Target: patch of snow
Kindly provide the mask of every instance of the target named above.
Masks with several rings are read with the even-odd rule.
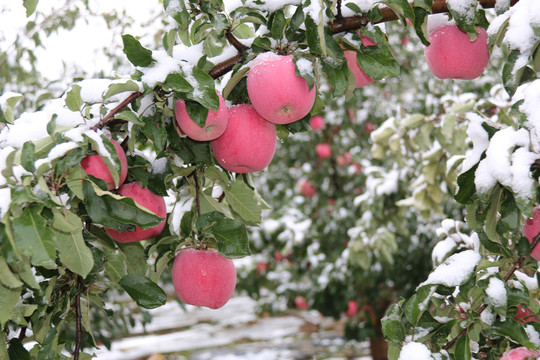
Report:
[[[415,342],[410,342],[403,346],[400,353],[398,360],[432,360],[431,351],[423,344]]]
[[[495,277],[491,277],[489,281],[488,287],[486,288],[487,300],[489,304],[495,307],[506,307],[507,299],[507,293],[505,283],[501,280]]]
[[[427,280],[420,284],[419,287],[430,284],[441,284],[449,287],[458,286],[467,280],[470,275],[474,270],[481,258],[480,254],[473,250],[467,250],[450,256],[443,264],[436,267],[433,272],[429,275]]]

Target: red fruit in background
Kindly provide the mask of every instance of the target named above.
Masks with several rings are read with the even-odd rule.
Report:
[[[282,56],[268,52],[258,55],[251,63],[251,67],[248,73],[247,80],[247,92],[253,106],[258,113],[266,120],[275,124],[287,124],[299,120],[309,113],[315,101],[316,93],[316,89],[315,85],[310,91],[306,80],[296,75],[295,66],[292,55]]]
[[[523,235],[528,239],[531,244],[534,238],[540,231],[540,207],[536,207],[533,211],[533,218],[528,218],[525,222],[523,230]],[[540,243],[535,248],[531,250],[531,255],[535,260],[540,260]]]
[[[227,126],[229,117],[227,105],[221,95],[218,92],[219,102],[219,107],[217,111],[209,110],[204,127],[201,127],[194,122],[189,115],[186,109],[185,100],[179,99],[176,103],[175,110],[176,120],[182,132],[192,139],[198,141],[208,141],[216,139],[224,133]]]
[[[479,27],[476,28],[478,32],[477,37],[475,41],[471,41],[469,35],[461,30],[455,25],[444,25],[434,29],[429,35],[430,46],[425,47],[425,57],[432,74],[441,79],[449,78],[470,80],[479,77],[483,72],[489,62],[488,39],[486,31]]]
[[[344,153],[339,155],[336,157],[336,161],[338,166],[342,167],[348,164],[352,161],[352,157],[349,152],[344,152]]]
[[[81,166],[86,173],[100,179],[104,180],[107,184],[108,189],[111,190],[117,188],[111,173],[110,172],[101,155],[88,155],[80,161]],[[119,182],[118,186],[121,186],[124,182],[127,176],[128,167],[126,154],[119,144],[114,140],[110,139],[111,142],[116,150],[116,152],[121,164],[121,170],[119,176]]]
[[[154,194],[147,188],[143,189],[141,184],[138,182],[132,182],[121,186],[117,191],[121,196],[130,197],[138,204],[150,210],[160,217],[166,217],[167,213],[165,202],[163,197]],[[164,219],[160,224],[155,227],[147,229],[142,229],[137,226],[135,231],[131,232],[120,232],[113,229],[105,228],[108,235],[113,239],[122,243],[146,240],[151,239],[159,235],[165,226],[166,220]]]
[[[227,128],[223,135],[211,142],[211,147],[214,155],[219,164],[229,171],[240,173],[245,173],[263,170],[268,166],[274,155],[276,147],[276,129],[275,125],[263,119],[255,110],[252,106],[243,104],[234,106],[229,109],[229,120]]]
[[[538,318],[534,315],[533,311],[528,308],[524,309],[521,305],[517,305],[518,311],[514,317],[514,319],[518,321],[523,324],[527,323],[528,322],[539,322]]]
[[[346,316],[350,317],[354,317],[356,314],[358,310],[358,307],[355,301],[352,300],[348,302],[348,306],[346,314]]]
[[[344,54],[347,61],[347,64],[355,79],[355,88],[360,88],[369,84],[375,80],[367,76],[360,66],[357,60],[357,55],[356,51],[346,50]],[[361,38],[364,46],[371,46],[376,44],[371,38],[364,36]]]
[[[308,181],[303,181],[305,182],[301,182],[300,186],[300,190],[303,195],[307,198],[312,198],[316,193],[317,192],[315,187]]]
[[[313,130],[320,130],[324,128],[324,119],[322,116],[318,115],[311,117],[310,121],[310,125]]]
[[[295,299],[295,306],[300,310],[306,310],[310,307],[309,306],[306,300],[303,296],[297,296]]]
[[[375,130],[375,128],[374,124],[368,121],[368,123],[367,121],[364,127],[366,131],[366,132],[370,133]]]
[[[263,261],[261,261],[257,263],[256,270],[257,275],[259,275],[267,270],[268,266],[268,263]]]
[[[316,152],[319,159],[323,159],[330,158],[332,154],[332,150],[329,144],[325,143],[321,143],[323,144],[317,144],[316,147]]]
[[[538,351],[530,350],[525,347],[520,347],[510,350],[503,354],[500,360],[521,360],[526,359],[534,355],[540,355],[540,351]]]
[[[172,269],[172,279],[175,290],[178,296],[184,303],[197,306],[204,306],[213,309],[217,309],[225,305],[231,297],[235,289],[236,283],[236,270],[232,260],[224,257],[215,249],[205,250],[186,249],[181,251],[175,258]]]

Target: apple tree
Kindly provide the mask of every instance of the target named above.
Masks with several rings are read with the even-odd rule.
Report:
[[[370,1],[225,1],[163,0],[165,24],[159,44],[150,50],[129,33],[122,36],[123,52],[134,68],[132,74],[112,79],[84,79],[69,86],[61,97],[45,101],[38,110],[19,111],[16,83],[0,96],[0,248],[0,359],[87,358],[98,342],[108,343],[116,313],[109,307],[117,292],[127,292],[141,309],[162,306],[168,299],[159,284],[170,276],[182,301],[215,308],[223,305],[197,278],[195,267],[181,267],[181,257],[201,265],[198,255],[214,259],[203,271],[221,261],[248,256],[256,266],[240,273],[238,287],[267,304],[262,307],[276,312],[301,300],[326,315],[350,317],[346,333],[352,338],[371,338],[373,359],[495,358],[515,347],[539,348],[538,323],[519,318],[517,311],[538,314],[536,262],[530,255],[537,242],[533,219],[524,235],[525,218],[532,217],[537,195],[537,81],[540,7],[533,0],[507,1],[476,0]],[[429,66],[437,76],[467,79],[481,75],[476,81],[436,80],[423,61],[422,46],[438,46]],[[228,270],[228,279],[217,282],[234,288],[236,271]],[[484,27],[489,35],[490,64],[486,71],[488,47]],[[30,14],[38,1],[23,2]],[[322,116],[324,125],[310,123],[315,115]],[[480,44],[482,49],[459,48],[463,45]],[[470,63],[482,71],[473,76]]]

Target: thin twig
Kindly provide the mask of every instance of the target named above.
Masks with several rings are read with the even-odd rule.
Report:
[[[197,170],[194,170],[192,174],[195,184],[195,188],[196,192],[195,197],[197,212],[198,216],[201,216],[200,196],[200,188],[198,179]]]
[[[130,95],[120,103],[107,114],[104,118],[100,120],[100,122],[93,127],[94,130],[99,129],[101,129],[108,124],[108,123],[118,112],[122,111],[125,107],[138,98],[143,95],[143,93],[138,91],[137,91]]]

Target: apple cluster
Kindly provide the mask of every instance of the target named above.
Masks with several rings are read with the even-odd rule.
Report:
[[[166,206],[163,197],[154,194],[147,188],[143,188],[141,183],[137,182],[133,182],[124,184],[127,177],[128,167],[126,154],[122,148],[115,140],[111,139],[121,166],[119,177],[119,183],[116,185],[111,173],[101,155],[88,155],[81,160],[80,164],[84,171],[88,174],[105,181],[109,190],[115,190],[120,195],[131,198],[138,204],[144,207],[160,217],[166,218]],[[146,240],[154,238],[161,233],[165,225],[165,219],[158,225],[148,229],[142,229],[137,226],[134,231],[129,231],[121,232],[106,227],[105,230],[110,237],[115,240],[122,243]]]

